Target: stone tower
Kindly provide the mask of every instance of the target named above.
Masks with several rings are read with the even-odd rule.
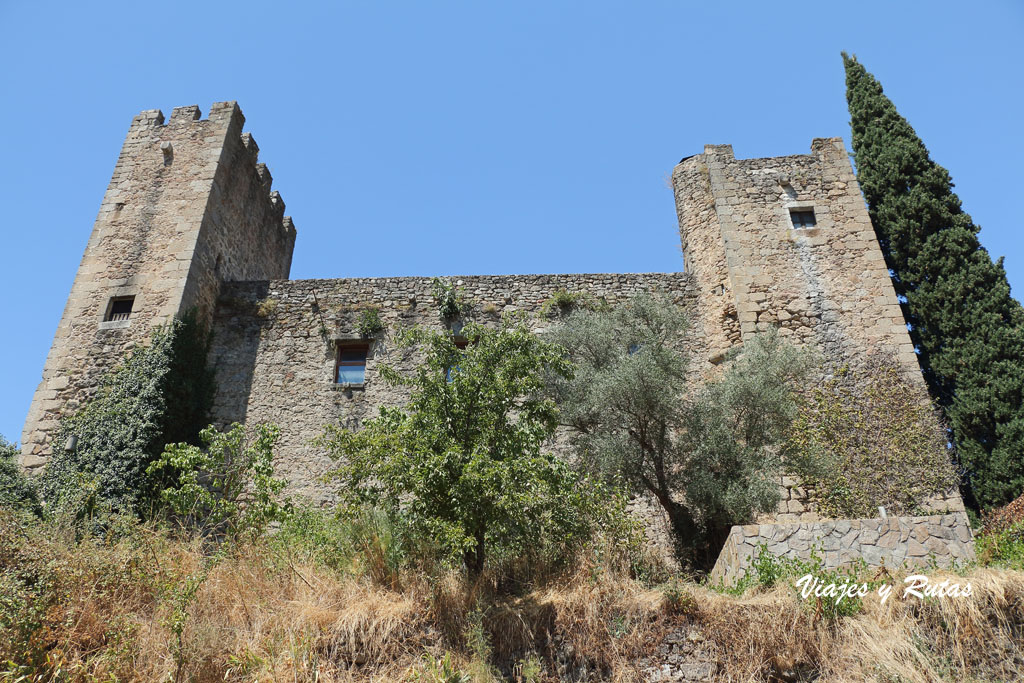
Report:
[[[925,399],[923,379],[896,295],[847,153],[840,137],[813,140],[810,155],[737,160],[730,145],[707,145],[703,153],[682,160],[674,169],[673,180],[686,270],[696,278],[701,294],[697,301],[713,363],[721,360],[725,352],[751,334],[777,324],[781,333],[820,348],[831,361],[854,362],[876,349],[895,356],[911,381],[920,385]]]
[[[74,410],[94,392],[101,374],[118,362],[130,346],[148,339],[153,328],[195,308],[201,321],[210,320],[222,281],[283,279],[288,277],[296,233],[279,194],[271,191],[271,176],[265,165],[258,163],[258,148],[251,135],[242,132],[244,117],[235,102],[214,103],[207,119],[202,119],[198,106],[175,107],[167,124],[160,110],[143,111],[132,121],[70,293],[25,424],[22,439],[22,463],[27,469],[39,468],[53,450],[50,440],[61,416]]]

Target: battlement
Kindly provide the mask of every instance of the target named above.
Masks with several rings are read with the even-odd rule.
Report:
[[[290,217],[284,215],[285,204],[280,194],[272,189],[272,176],[266,165],[259,161],[259,147],[251,132],[243,132],[245,117],[235,101],[215,102],[210,107],[208,118],[204,119],[199,105],[175,107],[168,121],[160,109],[144,110],[134,117],[128,135],[129,139],[149,139],[158,138],[165,165],[172,165],[178,149],[185,139],[191,142],[204,141],[209,135],[224,135],[224,150],[241,155],[243,151],[251,163],[254,178],[249,181],[263,189],[266,213],[280,217],[281,240],[294,242],[295,233],[294,224]]]
[[[99,374],[117,362],[123,347],[148,339],[152,328],[194,309],[202,321],[210,321],[222,283],[230,281],[288,278],[296,233],[280,193],[272,188],[272,175],[259,160],[259,148],[251,134],[243,132],[245,118],[236,102],[214,102],[206,119],[196,104],[174,108],[168,121],[159,109],[141,111],[132,120],[62,318],[23,432],[23,463],[31,468],[41,466],[50,449],[49,437],[69,403],[74,405],[92,394]]]
[[[818,158],[817,159],[831,158],[837,153],[842,154],[846,153],[842,137],[812,138],[811,155],[788,155],[776,157],[758,157],[747,159],[736,159],[732,144],[706,144],[702,153],[686,157],[679,162],[678,166],[688,162],[692,165],[711,158],[715,158],[725,161],[752,162],[772,162],[779,165],[796,162],[802,159]]]
[[[198,105],[190,105],[173,108],[170,120],[166,124],[174,126],[191,124],[197,121],[205,121],[226,122],[228,126],[233,126],[240,130],[244,125],[245,118],[235,101],[214,102],[210,108],[209,118],[204,120]],[[134,117],[131,126],[131,130],[160,127],[165,125],[165,116],[160,109],[144,110]]]

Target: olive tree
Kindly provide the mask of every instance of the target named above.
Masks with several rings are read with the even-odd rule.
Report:
[[[794,389],[807,367],[805,356],[770,331],[751,337],[716,379],[700,385],[698,373],[691,371],[684,348],[688,320],[676,305],[642,294],[623,305],[602,310],[576,310],[548,333],[549,340],[563,347],[576,368],[573,376],[549,375],[549,391],[561,410],[561,422],[571,429],[580,467],[609,477],[619,476],[639,491],[650,493],[666,512],[675,533],[680,557],[692,561],[701,559],[698,550],[718,538],[729,525],[750,520],[756,513],[774,509],[779,495],[777,482],[789,429],[797,409]]]

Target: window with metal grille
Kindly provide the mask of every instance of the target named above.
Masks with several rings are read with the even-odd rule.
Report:
[[[369,346],[365,344],[357,344],[353,345],[339,345],[338,354],[336,380],[337,384],[363,384],[365,379],[366,360]]]
[[[816,220],[814,212],[812,209],[795,209],[790,211],[793,227],[797,229],[811,228],[816,226]]]
[[[126,296],[124,297],[116,297],[111,299],[105,321],[123,321],[129,319],[133,308],[134,300],[135,296]]]

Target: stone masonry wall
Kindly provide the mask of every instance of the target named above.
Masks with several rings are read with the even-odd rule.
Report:
[[[706,145],[704,153],[682,160],[672,174],[687,269],[699,281],[702,311],[713,358],[749,335],[778,324],[781,333],[821,349],[831,361],[854,361],[877,349],[896,356],[924,390],[916,357],[861,193],[841,138],[814,139],[810,155],[736,160],[730,145]],[[790,216],[791,209],[813,209],[818,222],[815,228],[794,229]]]
[[[845,364],[857,365],[876,352],[896,359],[923,402],[930,401],[909,334],[848,155],[840,137],[813,140],[810,154],[756,159],[736,159],[730,145],[707,145],[703,153],[683,159],[674,169],[673,178],[686,270],[696,279],[700,293],[696,310],[702,318],[708,347],[707,359],[718,364],[727,352],[751,335],[777,325],[781,335],[820,351],[825,374]],[[775,519],[812,521],[820,518],[804,491],[792,481],[782,487],[783,498]],[[958,492],[953,491],[922,504],[926,511],[963,510]],[[790,210],[813,210],[817,221],[814,228],[794,228]]]
[[[384,361],[401,370],[411,368],[417,360],[411,353],[395,349],[391,341],[394,330],[419,324],[442,330],[445,326],[431,297],[431,278],[408,277],[225,283],[214,322],[214,345],[209,358],[217,373],[218,390],[213,416],[220,425],[236,422],[276,422],[283,432],[277,449],[281,471],[291,483],[291,492],[325,504],[334,499],[329,486],[318,480],[333,464],[312,442],[328,424],[339,423],[356,428],[363,419],[377,415],[379,406],[405,403],[404,389],[387,386],[376,373],[377,364]],[[678,274],[636,274],[469,276],[452,278],[472,306],[465,320],[495,325],[504,312],[521,311],[528,314],[532,330],[543,331],[552,321],[539,315],[541,306],[557,289],[583,293],[615,303],[641,292],[660,292],[691,311],[696,294],[691,277]],[[377,306],[387,330],[370,341],[364,386],[348,388],[335,383],[337,344],[359,339],[356,326],[360,310]],[[702,346],[699,328],[694,328],[687,341],[694,349]]]
[[[817,521],[828,518],[824,515],[819,513],[813,498],[813,490],[802,485],[797,478],[784,475],[779,478],[780,501],[775,513],[760,515],[755,522],[759,524],[778,522]],[[966,511],[962,499],[958,491],[954,489],[944,492],[937,493],[918,503],[918,513],[925,515],[943,514]]]
[[[30,470],[42,466],[52,449],[51,436],[61,416],[74,410],[95,391],[101,374],[121,360],[131,346],[146,341],[154,328],[193,307],[214,326],[214,345],[210,357],[219,378],[214,417],[220,423],[273,421],[281,426],[281,469],[294,491],[324,505],[334,500],[332,490],[318,479],[332,465],[312,442],[330,422],[355,427],[382,405],[404,402],[402,391],[383,385],[374,369],[383,360],[401,369],[411,367],[416,358],[394,348],[389,332],[412,324],[443,327],[433,303],[429,277],[288,281],[295,232],[251,135],[242,132],[244,117],[235,102],[215,103],[205,121],[196,106],[175,108],[167,124],[158,109],[143,112],[133,120],[95,223],[23,430],[22,464]],[[838,138],[813,140],[811,154],[737,161],[730,146],[706,146],[704,153],[682,160],[672,173],[687,273],[644,274],[481,276],[453,277],[472,305],[466,320],[496,323],[503,311],[524,310],[537,332],[551,323],[538,314],[543,303],[559,288],[616,302],[642,291],[665,292],[690,313],[694,324],[686,343],[696,376],[712,376],[727,352],[750,335],[776,324],[784,336],[818,349],[831,364],[856,363],[877,350],[895,357],[928,400],[916,357],[845,148]],[[368,306],[379,307],[388,330],[371,340],[364,386],[335,385],[337,348],[356,339],[357,314]],[[779,512],[760,521],[799,523],[831,535],[796,482],[783,480]],[[104,321],[113,296],[135,296],[129,320]],[[814,210],[817,227],[795,229],[789,216],[792,209]],[[924,509],[963,510],[957,493],[924,503]],[[648,518],[660,511],[648,501],[638,500]]]
[[[974,558],[973,537],[967,517],[963,511],[944,515],[786,523],[734,526],[710,575],[710,581],[732,585],[745,574],[756,554],[758,545],[763,544],[772,555],[785,558],[808,559],[814,549],[827,569],[835,568],[861,557],[870,566],[884,565],[895,568],[903,566],[923,566],[934,561],[938,566],[947,567],[954,562],[966,562]]]
[[[183,298],[182,309],[197,308],[202,319],[209,319],[216,304],[221,282],[284,279],[289,275],[296,234],[291,218],[284,215],[285,205],[279,193],[271,189],[272,177],[266,165],[258,162],[259,149],[251,133],[242,133],[244,118],[235,103],[227,103],[235,110],[223,144],[207,203],[207,208],[192,256],[192,265]],[[198,119],[198,108],[190,108]]]
[[[283,203],[269,194],[269,173],[261,178],[255,163],[255,148],[242,139],[243,116],[234,101],[212,105],[208,120],[200,120],[198,107],[176,107],[166,125],[160,110],[147,110],[133,118],[68,299],[27,418],[22,437],[22,465],[31,470],[42,466],[51,451],[50,438],[62,415],[72,412],[95,392],[101,373],[118,363],[134,344],[147,342],[154,328],[196,305],[206,315],[210,314],[221,279],[287,277],[295,234],[290,222],[282,217]],[[130,319],[104,322],[112,297],[135,296]]]

